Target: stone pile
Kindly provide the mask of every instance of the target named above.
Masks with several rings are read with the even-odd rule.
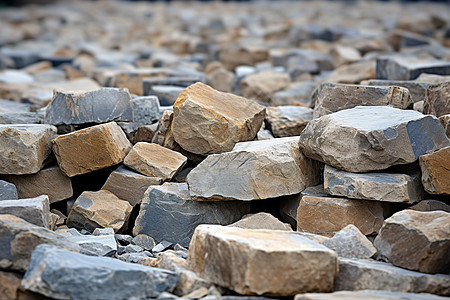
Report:
[[[450,25],[447,6],[435,3],[403,5],[397,2],[357,2],[350,4],[336,1],[232,3],[171,3],[96,1],[92,2],[62,1],[51,5],[0,9],[0,229],[0,299],[261,299],[289,297],[299,299],[441,299],[450,295]]]

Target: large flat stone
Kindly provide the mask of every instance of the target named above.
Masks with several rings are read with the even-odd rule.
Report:
[[[299,145],[306,156],[326,163],[334,167],[351,172],[365,172],[384,169],[393,165],[410,163],[416,161],[420,155],[429,153],[449,145],[449,141],[440,122],[436,117],[409,110],[402,110],[385,106],[359,106],[354,108],[341,111],[310,121],[300,136]]]
[[[390,56],[383,56],[378,58],[376,62],[376,79],[399,80],[409,80],[416,79],[420,74],[424,73],[442,75],[450,75],[450,63],[447,61],[426,58],[426,59],[409,55],[392,55]]]
[[[322,293],[308,293],[296,295],[295,300],[341,300],[339,299],[356,300],[362,299],[369,300],[443,300],[447,298],[425,293],[414,293],[392,292],[388,291],[366,290],[362,290],[360,291],[342,291],[331,293],[324,294]]]
[[[424,114],[431,114],[440,117],[447,114],[450,114],[450,82],[446,82],[428,87],[424,102]]]
[[[424,100],[426,95],[427,89],[431,84],[431,83],[406,80],[368,80],[365,84],[373,86],[397,86],[405,88],[409,90],[411,97],[412,102],[415,103]]]
[[[432,194],[450,194],[450,147],[446,147],[437,151],[436,152],[420,156],[419,161],[422,173],[422,182],[424,187],[426,191]]]
[[[272,198],[299,193],[307,187],[318,183],[320,178],[320,167],[317,162],[306,157],[298,150],[297,143],[298,137],[287,137],[268,140],[238,143],[232,151],[220,154],[210,155],[188,174],[187,179],[191,197],[196,200],[228,200],[233,199],[246,201]]]
[[[310,120],[312,120],[312,109],[304,107],[298,106],[280,106],[276,107],[268,107],[266,110],[267,114],[266,118],[266,122],[267,126],[275,137],[279,137],[298,136],[302,131]]]
[[[15,200],[6,200],[0,201],[0,214],[9,214],[23,219],[26,221],[38,226],[41,226],[46,228],[50,228],[50,208],[49,199],[47,195],[43,195],[35,198]]]
[[[83,249],[87,252],[94,254],[98,256],[113,256],[117,251],[117,243],[115,238],[113,234],[111,235],[101,235],[97,236],[91,235],[71,235],[66,237],[67,240],[74,243],[79,245]]]
[[[18,195],[16,186],[12,183],[2,180],[0,180],[0,200],[13,200],[18,199]]]
[[[293,232],[276,230],[255,230],[232,227],[224,227],[217,225],[201,225],[197,227],[191,242],[188,261],[194,270],[212,282],[228,288],[245,295],[258,294],[256,295],[290,296],[303,292],[328,292],[332,290],[334,277],[336,272],[336,254],[327,248]]]

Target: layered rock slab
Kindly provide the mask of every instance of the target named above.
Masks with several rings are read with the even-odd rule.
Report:
[[[304,107],[298,106],[280,106],[278,107],[270,107],[265,110],[267,111],[266,122],[267,126],[275,137],[279,137],[298,136],[302,131],[310,120],[312,120],[312,109]]]
[[[424,107],[423,109],[425,114],[431,114],[440,117],[450,113],[450,82],[446,82],[428,87],[424,102]]]
[[[427,154],[419,157],[419,161],[422,173],[422,182],[424,187],[426,191],[432,194],[446,194],[450,195],[450,147],[446,147],[433,153]]]
[[[296,295],[295,300],[341,300],[339,299],[356,300],[362,299],[371,300],[443,300],[447,298],[425,293],[415,293],[393,292],[388,291],[368,290],[362,290],[360,291],[342,291],[325,294],[321,293],[308,293]]]
[[[44,195],[35,198],[14,200],[8,200],[0,201],[0,214],[9,214],[23,219],[26,221],[38,226],[41,226],[46,228],[50,228],[50,205],[48,196]]]
[[[0,200],[13,200],[18,198],[18,195],[16,186],[12,183],[2,180],[0,180]]]

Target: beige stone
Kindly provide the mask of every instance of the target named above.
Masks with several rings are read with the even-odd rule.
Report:
[[[294,232],[275,230],[259,230],[245,229],[215,225],[200,225],[196,229],[189,248],[188,261],[194,270],[203,277],[217,284],[233,290],[240,294],[249,295],[291,296],[303,292],[328,292],[332,290],[334,277],[337,271],[336,263],[337,257],[335,253],[325,247],[299,235]]]
[[[279,137],[296,136],[300,134],[310,120],[312,120],[312,109],[304,107],[296,106],[279,106],[277,107],[268,107],[266,110],[267,114],[266,119],[267,126],[275,137]]]
[[[122,229],[126,229],[129,217],[131,213],[132,207],[128,202],[120,199],[110,192],[101,189],[100,191],[94,192],[85,191],[78,197],[69,213],[67,220],[67,226],[79,229],[85,229],[92,232],[96,228],[113,228],[115,233]]]
[[[21,286],[21,276],[15,273],[9,272],[0,271],[0,294],[3,298],[1,299],[6,300],[16,300],[18,299],[20,284]]]
[[[333,59],[334,64],[335,66],[339,66],[347,64],[352,63],[361,59],[361,54],[357,49],[347,46],[340,45],[336,45],[331,49],[330,54]]]
[[[422,182],[424,187],[426,191],[432,194],[450,194],[450,145],[449,147],[443,148],[433,153],[423,155],[419,157],[419,161],[422,172]]]
[[[246,98],[255,99],[264,102],[270,103],[272,96],[277,92],[286,89],[290,84],[290,76],[286,73],[277,73],[269,71],[264,71],[257,73],[248,75],[243,79],[241,83],[242,95]]]
[[[450,205],[447,205],[445,202],[436,200],[424,200],[408,208],[413,210],[420,211],[432,211],[441,210],[450,213]]]
[[[364,80],[372,79],[376,78],[376,62],[373,60],[362,60],[347,65],[343,65],[337,68],[331,72],[331,74],[324,79],[324,82],[331,82],[352,84],[356,84]]]
[[[247,229],[261,229],[276,230],[293,231],[290,225],[282,222],[269,213],[258,213],[254,214],[245,216],[240,220],[227,226],[231,227],[235,227]]]
[[[152,138],[152,143],[155,143],[160,145],[163,146],[166,136],[173,119],[173,111],[169,110],[166,110],[161,117],[155,132]]]
[[[374,243],[381,257],[386,259],[393,264],[400,267],[412,270],[416,270],[426,273],[441,273],[448,274],[450,266],[450,232],[450,213],[440,211],[422,212],[411,210],[403,210],[386,219]]]
[[[439,84],[428,87],[425,99],[424,100],[424,114],[431,114],[440,117],[447,114],[450,114],[450,82],[446,82]]]
[[[445,129],[447,137],[449,137],[450,139],[450,114],[446,114],[439,117],[439,119],[442,125]]]
[[[237,67],[241,65],[248,65],[252,66],[259,62],[266,61],[269,57],[269,53],[267,49],[262,47],[252,46],[243,47],[231,44],[233,45],[228,45],[221,48],[219,54],[219,59],[222,64],[229,70],[233,70]]]
[[[265,108],[250,100],[230,94],[217,91],[208,86],[201,83],[197,83],[185,89],[179,96],[173,108],[173,121],[171,127],[172,133],[175,140],[184,150],[194,153],[203,155],[230,151],[237,142],[252,140],[256,135],[261,126],[265,116]]]
[[[56,156],[60,168],[69,177],[86,173],[108,167],[116,164],[121,163],[132,147],[125,134],[119,126],[114,122],[94,126],[57,137],[52,141],[53,145],[53,150]]]
[[[214,61],[207,65],[205,69],[206,77],[206,83],[213,88],[219,91],[224,92],[231,93],[235,79],[234,73],[229,71],[225,68],[218,62]]]
[[[341,291],[330,293],[325,294],[321,293],[308,293],[296,295],[295,300],[358,300],[362,299],[369,300],[443,300],[447,298],[425,293],[410,293],[396,292],[373,290],[363,290],[361,291]]]

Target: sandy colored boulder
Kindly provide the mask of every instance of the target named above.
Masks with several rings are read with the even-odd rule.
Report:
[[[265,116],[265,108],[250,100],[231,94],[217,91],[208,86],[201,83],[197,83],[185,89],[179,96],[173,107],[173,121],[171,127],[172,133],[175,140],[184,150],[197,154],[203,155],[230,151],[237,142],[252,140],[256,135],[261,126]]]
[[[419,157],[419,160],[422,173],[422,182],[424,187],[426,191],[432,194],[450,194],[450,147],[446,147],[437,151],[433,153],[427,154]]]
[[[90,127],[67,134],[59,136],[52,141],[53,146],[53,150],[55,154],[60,168],[69,177],[86,173],[108,167],[122,162],[125,157],[128,153],[132,146],[122,129],[114,122],[103,124]]]
[[[269,213],[258,213],[254,214],[245,216],[240,220],[227,226],[231,227],[235,227],[247,229],[261,229],[276,230],[293,231],[290,225],[282,222]]]
[[[413,210],[420,211],[434,211],[439,210],[444,211],[448,213],[450,213],[450,205],[446,204],[445,202],[436,200],[424,200],[408,208]]]
[[[213,88],[219,91],[224,92],[231,92],[232,90],[235,79],[234,73],[229,71],[225,68],[219,63],[219,62],[215,61],[208,64],[205,69],[206,77],[206,83]]]
[[[255,99],[264,102],[270,103],[272,96],[277,92],[286,89],[290,84],[290,79],[289,74],[285,73],[277,73],[269,71],[265,71],[257,73],[248,75],[243,79],[241,83],[242,95],[246,98]]]
[[[300,134],[310,120],[312,120],[312,109],[304,107],[298,106],[279,106],[277,107],[268,107],[266,110],[267,113],[266,118],[266,122],[267,128],[269,128],[275,137],[279,137],[296,136]]]
[[[251,295],[291,296],[303,292],[328,292],[332,290],[334,277],[337,271],[336,266],[337,256],[334,252],[321,245],[299,235],[294,232],[275,230],[259,230],[245,229],[215,225],[200,225],[196,229],[190,245],[188,261],[193,269],[202,276],[215,283],[233,290],[240,294]]]
[[[442,125],[445,129],[446,134],[450,139],[450,114],[446,114],[439,117],[439,119]]]
[[[14,300],[18,299],[19,291],[21,284],[21,279],[22,279],[20,275],[12,272],[8,272],[0,271],[0,295],[2,295],[3,299],[6,300]]]
[[[428,87],[424,102],[424,107],[423,109],[425,114],[431,114],[440,117],[450,113],[450,82],[446,82]]]

